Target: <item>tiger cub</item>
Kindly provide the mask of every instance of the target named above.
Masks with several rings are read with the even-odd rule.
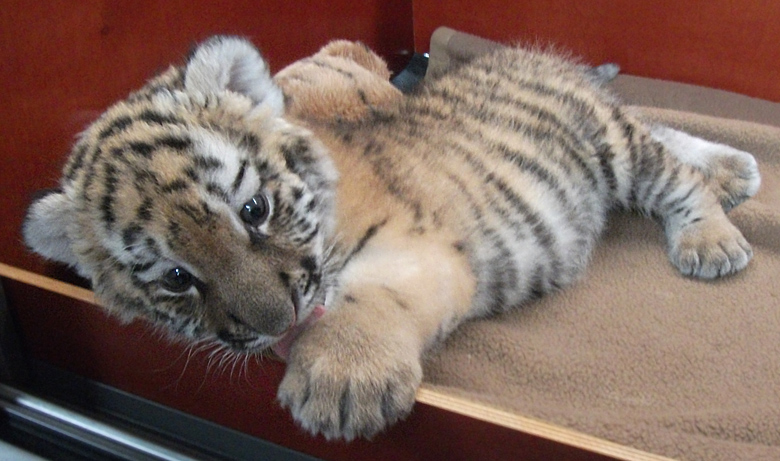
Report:
[[[267,65],[253,45],[239,38],[215,37],[201,44],[182,67],[173,67],[112,107],[81,134],[64,169],[60,190],[33,202],[23,228],[27,244],[43,256],[70,264],[89,279],[107,309],[125,319],[139,316],[197,341],[212,341],[242,353],[257,353],[272,348],[288,362],[277,398],[306,430],[332,438],[370,437],[409,413],[422,379],[422,355],[465,320],[503,311],[572,283],[581,275],[612,208],[634,209],[659,221],[666,235],[670,262],[685,275],[710,279],[742,270],[751,258],[751,248],[724,212],[756,193],[761,179],[751,155],[662,127],[648,127],[633,117],[578,64],[543,51],[515,48],[500,49],[422,84],[413,95],[355,122],[286,119],[283,94],[269,76]]]

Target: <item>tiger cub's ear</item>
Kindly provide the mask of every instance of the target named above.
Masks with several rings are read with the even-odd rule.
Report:
[[[227,36],[215,36],[205,41],[195,49],[186,65],[184,86],[186,91],[197,92],[205,95],[231,91],[247,96],[260,106],[266,106],[276,117],[282,114],[284,107],[282,92],[271,79],[267,64],[258,51],[250,42],[242,38]]]
[[[28,210],[22,229],[23,237],[26,244],[31,250],[48,259],[65,263],[74,267],[78,267],[78,262],[71,248],[71,242],[66,230],[74,220],[74,208],[72,202],[62,191],[44,191],[39,197],[34,199]]]

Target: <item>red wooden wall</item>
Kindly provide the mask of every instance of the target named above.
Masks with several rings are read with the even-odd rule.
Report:
[[[432,0],[414,0],[415,46],[424,50],[434,29],[442,25],[499,41],[518,40],[559,44],[594,63],[609,61],[620,64],[624,72],[636,75],[672,80],[728,90],[780,102],[780,2],[719,0],[697,1],[663,0],[554,0],[532,1],[494,0],[450,0],[443,2]]]

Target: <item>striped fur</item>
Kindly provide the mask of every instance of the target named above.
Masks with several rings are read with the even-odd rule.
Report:
[[[392,92],[376,106],[362,96],[388,83],[369,76],[357,58],[354,71],[313,60],[308,64],[348,79],[366,109],[348,113],[338,107],[329,118],[325,107],[306,111],[307,90],[281,79],[288,105],[287,119],[282,115],[281,92],[271,81],[261,57],[246,41],[221,37],[202,44],[184,67],[174,67],[111,109],[82,134],[65,169],[61,190],[33,204],[24,228],[28,245],[45,256],[67,262],[89,277],[110,310],[127,317],[140,315],[197,340],[216,340],[238,351],[255,352],[273,345],[289,362],[278,398],[309,432],[348,439],[374,434],[409,413],[422,375],[422,355],[465,320],[501,311],[571,284],[582,274],[611,209],[634,209],[659,221],[668,239],[670,261],[684,274],[708,279],[744,269],[753,253],[724,212],[756,193],[760,180],[751,155],[666,128],[645,126],[601,88],[600,80],[578,63],[538,50],[502,49],[425,83],[405,100]],[[354,56],[369,52],[357,45]]]

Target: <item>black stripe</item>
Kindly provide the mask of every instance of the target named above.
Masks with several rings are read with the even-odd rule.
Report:
[[[270,169],[270,165],[267,160],[261,158],[257,159],[253,163],[255,170],[259,176],[264,177],[266,176],[266,172]],[[274,176],[278,176],[275,173]],[[273,179],[271,178],[265,178],[268,179]]]
[[[129,116],[120,116],[115,119],[107,126],[99,132],[98,136],[98,140],[102,140],[111,136],[117,133],[121,132],[133,123],[133,119]]]
[[[307,204],[305,205],[305,209],[307,213],[312,213],[316,207],[318,203],[318,202],[315,197],[311,197]]]
[[[207,224],[214,219],[214,213],[211,211],[206,203],[201,201],[198,205],[192,204],[177,204],[176,208],[181,211],[197,224],[202,226]]]
[[[115,196],[118,184],[117,171],[116,167],[108,162],[104,167],[104,183],[105,187],[103,191],[103,195],[101,199],[100,208],[103,221],[106,225],[107,229],[111,229],[112,225],[115,221],[114,208],[113,210]]]
[[[194,183],[199,183],[200,181],[200,175],[194,166],[189,166],[184,169],[184,175],[188,178]]]
[[[149,289],[148,285],[149,285],[146,281],[142,280],[134,270],[134,265],[129,269],[131,270],[130,274],[130,280],[133,286],[137,289],[141,291],[148,296],[149,294]],[[122,301],[124,309],[128,307],[124,303],[125,301],[124,296]]]
[[[374,224],[368,227],[356,244],[351,250],[343,262],[342,267],[345,267],[351,260],[355,256],[364,249],[365,245],[374,237],[383,226],[387,224],[388,220],[385,219],[380,222]]]
[[[188,150],[192,146],[192,142],[189,138],[176,136],[177,135],[166,135],[155,139],[153,143],[155,147],[164,147],[172,149],[178,151]]]
[[[136,212],[137,219],[143,222],[148,222],[151,218],[151,210],[153,205],[153,201],[151,197],[145,197],[141,204],[138,208]]]
[[[206,157],[198,155],[193,157],[193,161],[196,167],[204,171],[212,171],[220,169],[224,167],[224,164],[219,160],[215,158],[211,157]]]
[[[312,63],[318,67],[336,72],[350,79],[354,79],[354,74],[350,72],[336,67],[315,59],[308,61]]]
[[[167,124],[183,124],[183,121],[173,116],[165,115],[146,109],[139,114],[134,118],[130,116],[124,116],[118,117],[98,134],[98,140],[102,140],[125,131],[136,122],[140,121],[152,124],[162,125]],[[189,147],[189,141],[168,135],[154,141],[153,146],[162,146],[171,147],[177,150],[181,150]],[[150,155],[154,148],[145,143],[130,143],[131,149],[144,156]],[[138,145],[137,149],[134,145]]]
[[[319,232],[320,227],[318,223],[309,233],[295,240],[300,245],[306,245],[310,243],[313,239]]]
[[[219,184],[212,182],[206,183],[206,192],[216,197],[222,201],[228,204],[230,203],[230,197],[226,191]]]
[[[152,253],[152,255],[153,259],[157,260],[160,256],[161,253],[158,247],[158,245],[156,241],[152,238],[148,236],[145,240],[145,244],[148,251]]]
[[[489,298],[489,313],[496,314],[502,312],[512,306],[508,306],[507,296],[509,291],[516,287],[518,281],[517,272],[511,252],[502,244],[500,236],[496,232],[489,231],[484,234],[486,239],[490,241],[498,249],[498,254],[489,261],[485,269],[489,271],[488,282],[486,288]]]
[[[629,206],[633,206],[637,201],[637,192],[636,188],[637,178],[633,173],[633,166],[637,164],[639,157],[638,147],[635,141],[635,129],[634,125],[628,122],[623,115],[619,107],[614,107],[612,114],[612,120],[621,128],[623,137],[629,154],[629,163],[631,166],[632,174],[626,175],[626,179],[630,182],[628,189],[629,195],[626,199]]]
[[[496,313],[506,308],[506,299],[507,291],[515,289],[518,282],[517,271],[512,253],[507,249],[506,243],[496,230],[487,225],[484,220],[483,208],[469,191],[465,183],[453,173],[449,172],[446,176],[457,188],[462,198],[468,205],[475,227],[481,234],[481,240],[489,243],[498,253],[495,257],[486,262],[482,270],[488,271],[490,275],[486,277],[489,281],[484,290],[487,294],[490,311]],[[516,239],[521,240],[528,238],[524,233],[523,228],[515,221],[501,220],[514,232]],[[493,213],[499,216],[507,215],[495,202],[489,202],[488,207]]]
[[[468,74],[458,82],[466,94],[479,96],[483,103],[478,106],[452,94],[448,91],[444,91],[445,99],[453,98],[481,112],[486,112],[499,104],[503,104],[516,109],[520,109],[532,116],[552,125],[575,140],[593,138],[595,134],[602,129],[602,122],[595,116],[594,107],[601,102],[592,103],[580,98],[578,94],[545,85],[537,80],[518,79],[518,75],[514,73],[512,67],[507,66],[495,74],[489,74],[482,80],[479,75]],[[518,90],[527,90],[537,96],[544,96],[551,105],[558,106],[564,106],[573,113],[568,123],[564,123],[555,115],[561,111],[556,111],[528,102]],[[590,126],[592,132],[575,136],[571,130],[576,127],[584,128]],[[513,85],[502,95],[497,94],[496,87],[502,84]],[[583,91],[595,96],[599,94],[590,87],[585,88],[579,87]],[[434,96],[439,89],[435,88],[431,92]],[[475,66],[474,70],[485,70]]]
[[[612,163],[615,157],[615,155],[608,145],[604,144],[599,150],[597,154],[602,174],[604,177],[610,192],[610,193],[614,194],[617,189],[618,185],[617,179]]]
[[[557,178],[554,174],[535,159],[522,153],[503,142],[485,138],[483,134],[478,132],[465,134],[468,140],[469,134],[476,135],[476,139],[472,139],[472,142],[480,142],[484,145],[483,152],[489,154],[495,152],[499,154],[500,158],[516,167],[520,171],[529,174],[534,177],[540,182],[545,184],[551,189],[556,191],[563,202],[568,202]],[[471,166],[479,165],[480,170],[485,171],[483,164],[475,156],[473,151],[460,147],[457,149]],[[493,144],[494,150],[488,147]]]
[[[572,206],[566,193],[567,189],[563,188],[559,180],[551,171],[547,169],[534,159],[524,155],[520,152],[510,148],[507,144],[499,143],[497,146],[499,152],[505,160],[511,163],[521,171],[529,174],[536,178],[536,180],[544,184],[555,193],[558,199],[567,209],[571,210]],[[468,155],[474,155],[470,151]]]
[[[365,91],[361,90],[363,89],[358,88],[357,91],[358,96],[361,101],[364,105],[370,105],[368,102],[368,100]]]
[[[412,211],[415,224],[419,224],[424,217],[423,207],[419,200],[412,198],[404,186],[408,181],[408,177],[411,172],[408,168],[405,170],[399,170],[400,165],[393,161],[393,156],[385,151],[385,144],[372,139],[363,147],[363,156],[367,158],[371,163],[372,169],[377,178],[384,182],[387,191],[396,199]],[[397,137],[397,133],[388,133],[388,135],[395,138],[403,144],[408,143],[408,140],[402,140]]]
[[[174,295],[160,293],[151,296],[150,300],[153,305],[166,305],[167,308],[179,309],[183,309],[192,302],[191,298],[188,296]],[[161,319],[167,323],[170,323],[174,325],[181,322],[181,319],[160,310],[155,309],[149,312],[151,314],[155,317],[155,321],[160,321]]]
[[[349,293],[345,294],[343,299],[345,303],[349,303],[352,304],[357,303],[357,298],[353,295]]]
[[[84,160],[88,150],[86,144],[80,141],[75,147],[72,155],[68,163],[63,177],[67,180],[72,180],[75,176],[76,172],[82,167]]]
[[[131,267],[131,269],[134,275],[141,274],[146,272],[156,265],[156,261],[148,261],[150,262],[133,264]]]
[[[415,106],[415,115],[421,117],[426,117],[438,121],[449,120],[451,117],[451,112],[447,113],[441,111],[437,108],[427,104],[425,105],[421,105]]]
[[[656,209],[660,207],[660,206],[672,192],[678,188],[679,184],[679,175],[681,167],[678,163],[672,169],[668,177],[664,182],[663,187],[652,198],[652,206],[649,208]]]
[[[248,163],[248,160],[244,159],[239,166],[239,170],[231,186],[232,193],[235,193],[240,187],[245,175]]]
[[[555,238],[548,225],[545,224],[539,214],[532,210],[531,206],[521,197],[514,192],[505,182],[491,173],[484,178],[486,182],[493,185],[503,196],[506,200],[529,226],[536,239],[550,255],[553,261],[557,261],[558,257],[554,253]]]
[[[260,152],[262,145],[261,141],[257,136],[252,133],[242,133],[238,140],[238,145],[254,154]]]
[[[600,170],[590,167],[581,154],[590,150],[582,143],[588,139],[573,132],[570,126],[559,119],[556,115],[541,107],[492,94],[485,94],[485,102],[481,107],[458,96],[451,95],[449,91],[441,91],[437,88],[425,93],[426,95],[443,98],[445,102],[453,106],[464,105],[474,110],[473,112],[463,110],[457,113],[462,117],[471,119],[483,124],[496,124],[511,128],[513,132],[529,138],[535,145],[542,146],[553,138],[568,160],[573,162],[595,190],[599,188],[599,184],[596,174]],[[510,114],[503,113],[494,109],[495,105],[502,103],[511,106],[514,111],[521,111],[532,118],[518,118],[516,113]],[[534,126],[534,121],[549,125],[547,130]],[[555,163],[567,170],[567,165],[559,160]],[[462,129],[462,133],[473,131]],[[416,127],[416,121],[412,122]]]
[[[647,136],[643,135],[638,140],[639,144],[636,148],[640,149],[639,156],[636,163],[632,164],[632,176],[634,180],[633,187],[635,191],[634,195],[635,199],[634,205],[652,211],[645,205],[648,198],[648,194],[652,190],[652,186],[656,184],[665,171],[662,153],[660,144],[653,145],[647,142]]]
[[[164,194],[181,191],[187,189],[189,186],[190,182],[180,178],[179,179],[175,179],[163,185],[159,189],[159,191]]]
[[[169,248],[175,248],[178,246],[177,243],[181,237],[181,225],[177,222],[172,220],[168,222],[168,233],[166,242]]]
[[[280,149],[282,153],[288,169],[292,171],[298,172],[299,164],[301,162],[306,164],[311,163],[312,160],[309,154],[310,146],[307,140],[301,137],[295,137],[289,142],[283,144]]]
[[[142,142],[131,142],[127,144],[133,152],[142,156],[146,158],[151,158],[151,155],[154,150],[154,146],[148,143]]]
[[[371,157],[376,155],[382,152],[384,146],[376,141],[372,139],[365,145],[362,153],[364,157]]]
[[[312,286],[318,286],[321,280],[321,275],[316,260],[313,256],[306,256],[301,259],[300,262],[301,267],[306,271],[307,275],[306,284],[304,288],[304,293],[308,293]]]
[[[513,86],[511,90],[520,100],[524,98],[518,94],[518,89],[525,90],[534,94],[544,96],[558,104],[565,105],[579,114],[578,119],[590,118],[594,116],[593,110],[594,106],[607,103],[602,98],[602,92],[596,89],[593,85],[588,83],[584,85],[573,75],[567,79],[569,83],[576,85],[576,89],[574,92],[567,90],[560,86],[550,86],[541,81],[538,75],[528,76],[524,69],[519,70],[514,66],[501,66],[497,67],[490,65],[490,69],[477,65],[470,67],[476,72],[485,72],[484,76],[476,75],[469,73],[466,77],[467,81],[479,81],[481,88],[491,88],[498,83],[507,83]],[[589,94],[597,100],[595,104],[582,98],[581,94]]]
[[[155,186],[159,184],[159,180],[155,173],[149,169],[145,169],[142,165],[135,164],[134,166],[135,168],[133,172],[133,182],[138,190],[145,190],[149,186]]]
[[[410,310],[410,306],[406,300],[405,300],[400,292],[384,284],[380,287],[382,287],[383,291],[387,294],[392,302],[402,310],[406,311]]]
[[[352,395],[350,392],[350,385],[345,386],[339,401],[339,431],[343,433],[346,426],[348,422],[350,413],[350,409],[352,405]]]
[[[691,219],[683,226],[681,227],[686,227],[693,224],[697,223],[703,220],[704,218],[700,216],[697,216]]]
[[[125,247],[130,247],[134,245],[140,237],[142,232],[142,228],[136,224],[132,224],[122,231],[122,240]]]
[[[500,192],[505,201],[509,203],[521,220],[527,224],[537,241],[549,255],[554,272],[557,273],[561,265],[560,258],[554,250],[556,240],[550,228],[543,220],[539,214],[532,210],[531,206],[521,197],[503,180],[487,170],[482,164],[460,145],[453,143],[450,150],[459,153],[466,159],[468,164],[478,176],[483,177],[485,183],[491,185]],[[498,215],[511,226],[517,226],[506,215],[495,208],[495,204],[490,205]],[[516,227],[514,232],[519,233],[520,229]],[[455,177],[450,175],[451,180]]]
[[[542,265],[538,265],[534,271],[530,279],[529,288],[529,295],[530,299],[536,299],[541,297],[545,294],[546,290],[545,285],[544,267]]]
[[[144,122],[156,124],[160,125],[169,124],[182,124],[183,121],[173,116],[161,114],[149,109],[147,109],[138,114],[137,119]]]
[[[157,138],[149,142],[142,142],[138,141],[128,142],[123,146],[119,147],[115,147],[111,149],[111,154],[128,164],[132,164],[134,160],[131,158],[127,158],[126,154],[128,150],[134,154],[138,155],[147,159],[151,159],[155,152],[161,148],[167,148],[172,149],[178,152],[187,149],[192,145],[190,139],[169,135]]]
[[[685,195],[672,201],[664,206],[664,209],[660,211],[662,215],[672,215],[681,213],[682,211],[689,210],[690,207],[684,204],[698,188],[698,184],[693,184]],[[671,209],[675,209],[670,212]]]

